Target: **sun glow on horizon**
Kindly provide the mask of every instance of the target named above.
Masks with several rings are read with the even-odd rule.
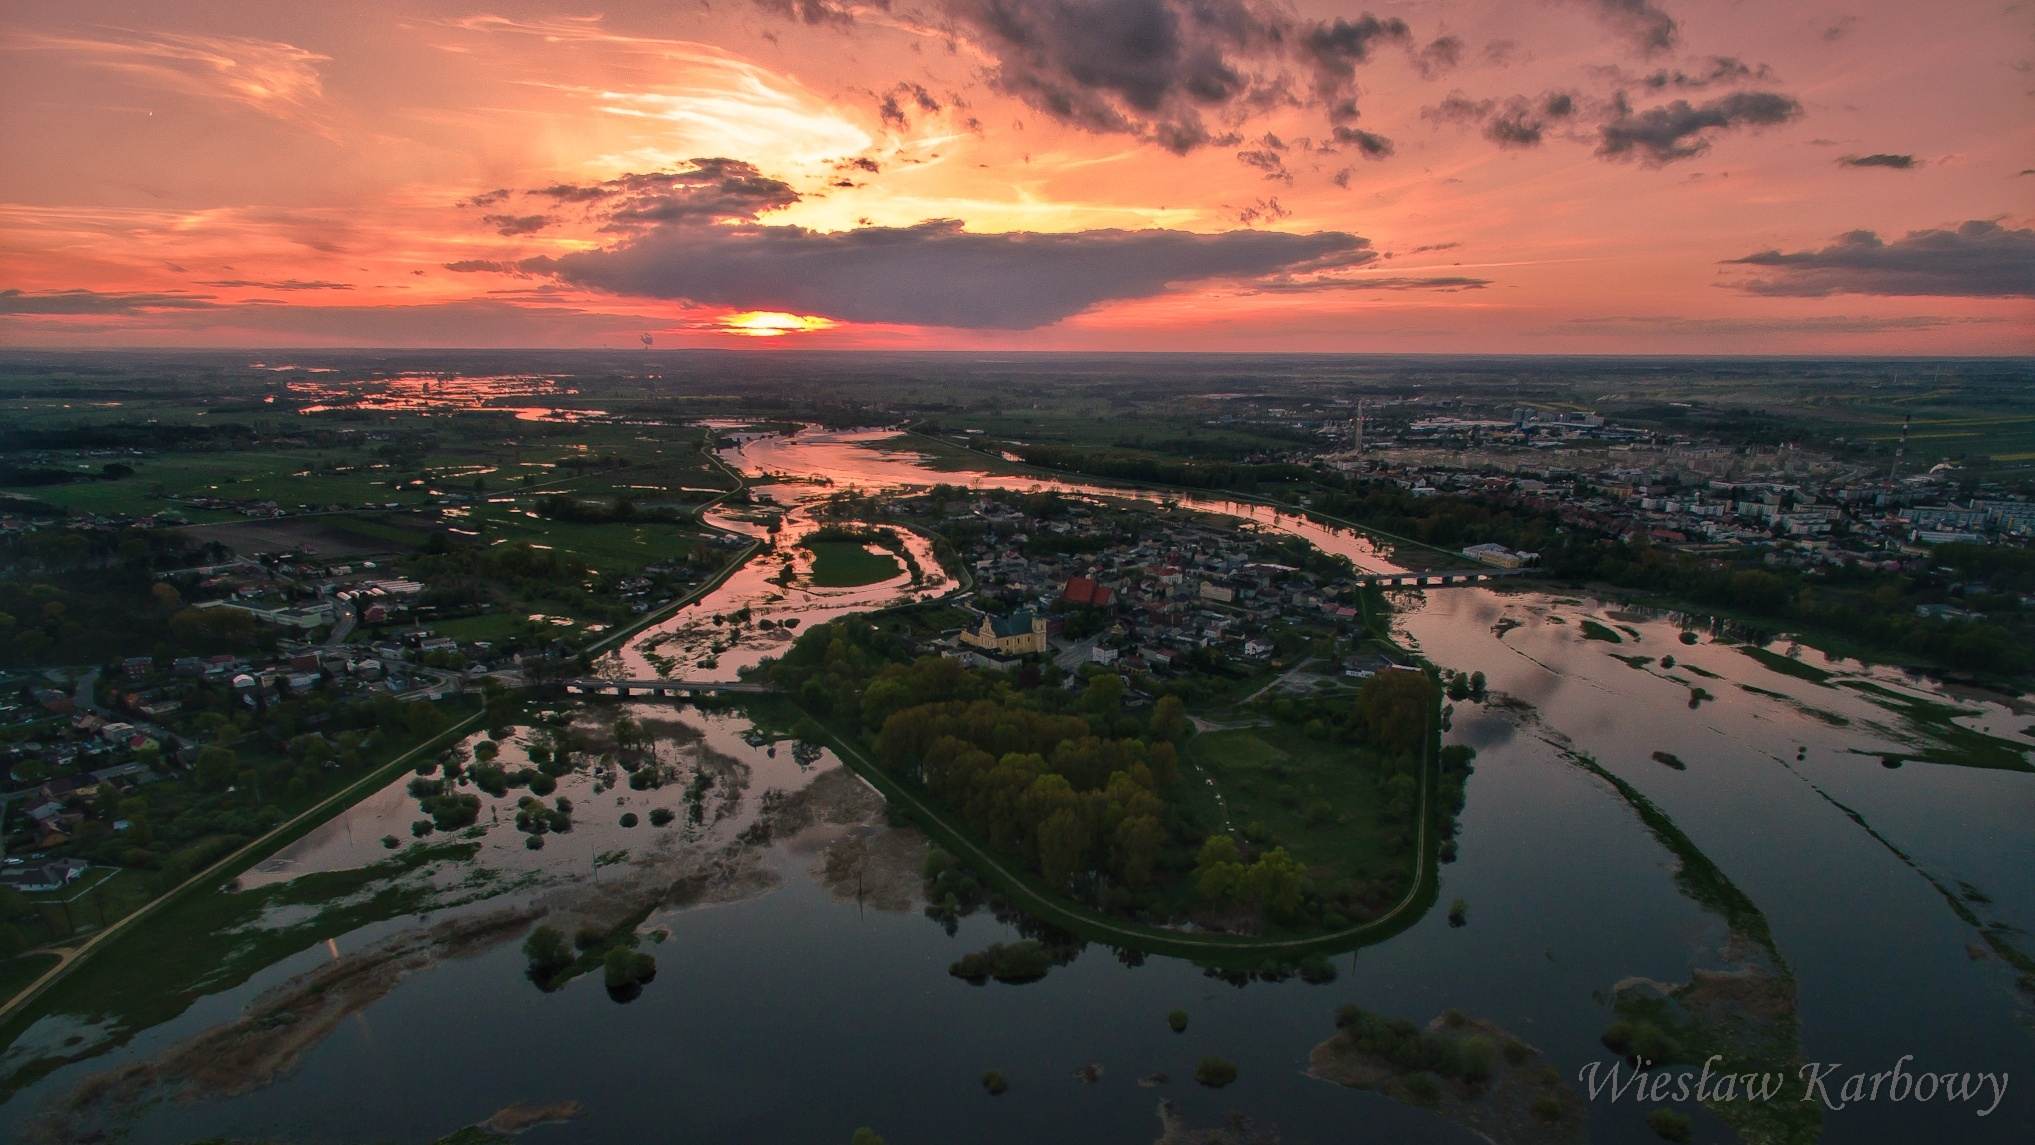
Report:
[[[827,317],[772,311],[749,311],[730,314],[720,319],[720,327],[723,332],[740,336],[765,338],[822,331],[834,328],[839,324]]]

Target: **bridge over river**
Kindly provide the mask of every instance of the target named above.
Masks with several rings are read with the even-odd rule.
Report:
[[[1468,569],[1416,571],[1397,573],[1370,573],[1357,575],[1354,579],[1358,585],[1392,588],[1418,588],[1471,587],[1501,578],[1527,575],[1534,570],[1519,568],[1480,567]]]
[[[565,689],[572,694],[687,699],[699,695],[738,694],[774,694],[780,690],[772,685],[750,682],[723,682],[683,681],[664,679],[615,679],[592,677],[562,681]]]

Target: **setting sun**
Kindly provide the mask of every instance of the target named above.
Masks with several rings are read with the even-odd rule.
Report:
[[[747,337],[777,337],[792,334],[810,333],[834,328],[837,324],[834,320],[819,316],[801,315],[776,311],[748,311],[728,315],[721,320],[720,327],[724,332]]]

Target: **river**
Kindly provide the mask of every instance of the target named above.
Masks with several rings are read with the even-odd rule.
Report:
[[[1611,986],[1634,975],[1674,982],[1718,960],[1724,926],[1675,887],[1674,862],[1616,791],[1569,760],[1584,751],[1655,802],[1763,911],[1798,982],[1803,1055],[1878,1070],[1912,1053],[1911,1069],[2008,1071],[2016,1083],[1994,1115],[1885,1102],[1826,1115],[1826,1142],[2023,1141],[2035,1138],[2035,1041],[2008,968],[1950,908],[1937,884],[1964,896],[1984,921],[2035,930],[2035,774],[1915,762],[1886,766],[1917,734],[1845,678],[1942,700],[1937,684],[1795,648],[1800,663],[1839,674],[1817,682],[1774,670],[1702,627],[1690,645],[1681,621],[1583,597],[1479,587],[1400,594],[1398,628],[1437,664],[1486,673],[1496,704],[1457,704],[1450,737],[1479,749],[1454,861],[1442,867],[1441,901],[1467,899],[1470,924],[1453,928],[1438,909],[1388,941],[1339,957],[1337,981],[1230,984],[1179,960],[1122,958],[1097,945],[1035,984],[971,986],[945,973],[952,959],[1017,932],[983,913],[963,918],[952,935],[919,913],[845,899],[816,876],[812,835],[783,836],[756,857],[768,876],[746,893],[652,911],[659,975],[635,1001],[618,1005],[590,978],[546,994],[529,985],[514,941],[423,965],[335,1027],[274,1082],[240,1095],[149,1103],[126,1119],[127,1141],[169,1144],[209,1135],[308,1142],[429,1141],[515,1102],[579,1101],[577,1118],[529,1130],[528,1142],[838,1142],[868,1124],[892,1142],[1147,1142],[1159,1136],[1162,1099],[1199,1127],[1241,1112],[1293,1142],[1472,1142],[1476,1137],[1430,1113],[1304,1076],[1305,1058],[1343,1002],[1422,1023],[1449,1007],[1499,1024],[1542,1050],[1567,1074],[1600,1060]],[[947,483],[1124,494],[1123,490],[929,468],[879,433],[807,433],[747,439],[725,457],[751,475],[776,475],[757,495],[786,512],[779,548],[812,526],[811,502],[835,490]],[[713,618],[743,609],[811,623],[952,587],[897,578],[847,591],[771,582],[780,566],[766,556],[612,658],[616,675],[657,670],[658,648],[687,650],[674,675],[721,679],[770,651],[744,642],[699,667]],[[28,1141],[37,1116],[94,1075],[148,1058],[229,1018],[296,974],[419,924],[401,916],[304,948],[96,1057],[59,1069],[0,1105],[0,1138]],[[722,840],[749,825],[765,791],[795,792],[839,765],[744,740],[738,717],[676,709],[674,741],[741,769],[746,787],[684,834],[689,842]],[[587,826],[525,855],[505,826],[490,832],[483,859],[563,885],[599,876],[598,856],[640,838],[610,826],[611,797],[676,807],[666,793],[580,792],[574,801]],[[414,809],[394,786],[273,859],[251,882],[369,862]],[[1252,504],[1146,494],[1255,520],[1381,571],[1396,567],[1369,539]],[[1595,1141],[1652,1141],[1641,1106],[1596,1102],[1589,1113]],[[1966,723],[2022,744],[2030,718],[1994,701],[1965,699]],[[1194,1062],[1212,1053],[1238,1064],[1238,1082],[1216,1092],[1192,1084]],[[77,1031],[58,1016],[22,1039],[46,1047]],[[990,1068],[1010,1079],[1007,1094],[988,1098],[977,1081]],[[1698,1109],[1697,1140],[1721,1140],[1722,1123]],[[1192,1016],[1183,1035],[1164,1022],[1174,1007]],[[768,534],[731,514],[720,521],[768,541]],[[1585,619],[1620,638],[1586,636]]]

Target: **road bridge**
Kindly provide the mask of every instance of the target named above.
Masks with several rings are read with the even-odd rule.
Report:
[[[614,679],[594,677],[566,680],[561,683],[569,693],[585,695],[609,695],[626,698],[633,697],[687,699],[700,695],[743,694],[775,694],[779,689],[768,684],[749,682],[724,682],[682,681],[666,679]]]

